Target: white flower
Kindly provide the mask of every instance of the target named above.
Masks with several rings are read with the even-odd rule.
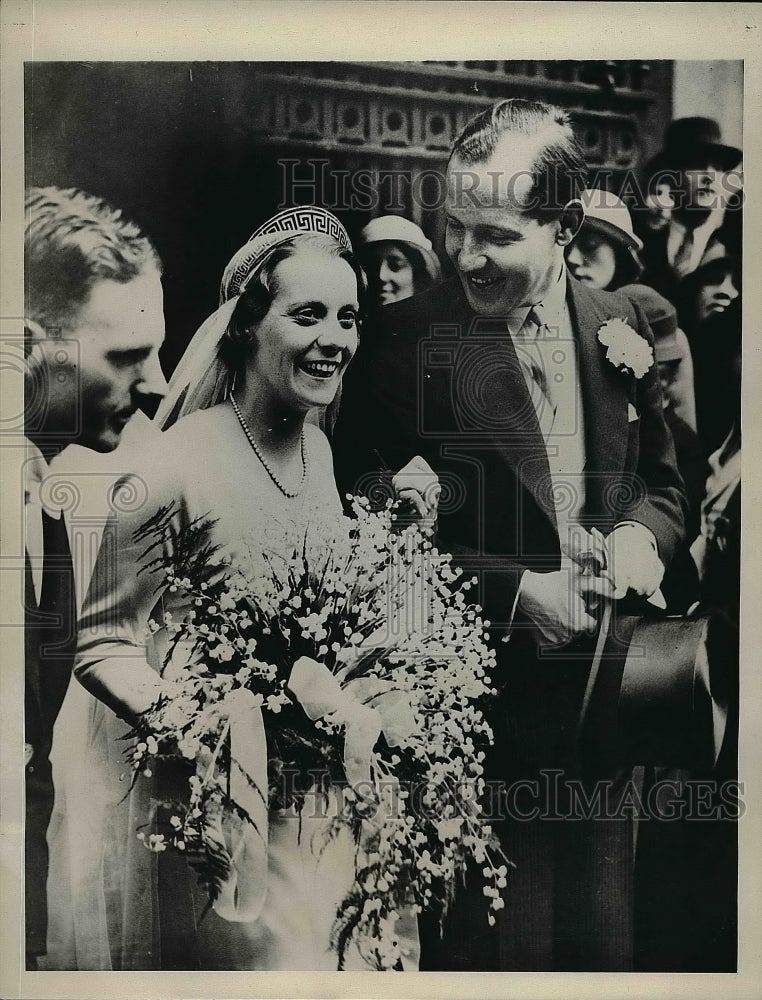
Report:
[[[159,853],[166,850],[167,845],[163,835],[159,834],[150,834],[147,839],[143,841],[149,849],[154,852]]]
[[[200,748],[200,742],[196,739],[184,737],[177,742],[178,749],[184,758],[189,759],[194,759],[198,753]]]
[[[210,655],[211,655],[223,662],[228,662],[233,658],[235,651],[233,646],[229,642],[221,641],[218,646],[209,650]]]
[[[440,840],[444,841],[458,838],[461,833],[462,820],[457,818],[446,820],[442,820],[436,823],[437,833]]]
[[[599,326],[597,336],[601,344],[607,348],[606,358],[617,368],[631,370],[636,379],[642,378],[652,367],[654,360],[653,349],[646,339],[636,332],[625,319],[613,318]]]

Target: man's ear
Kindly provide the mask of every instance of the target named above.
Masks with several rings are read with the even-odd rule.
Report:
[[[564,247],[569,245],[577,234],[584,220],[585,214],[582,202],[578,199],[574,199],[566,204],[558,221],[558,231],[556,239],[557,244]]]

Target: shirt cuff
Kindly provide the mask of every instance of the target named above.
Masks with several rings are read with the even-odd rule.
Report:
[[[525,577],[528,571],[526,569],[522,573],[510,613],[506,632],[506,636],[509,637],[512,631],[514,621],[522,591]]]

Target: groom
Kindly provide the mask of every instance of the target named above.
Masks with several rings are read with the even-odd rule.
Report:
[[[334,448],[341,490],[379,495],[389,470],[412,452],[424,456],[441,479],[437,544],[479,581],[479,595],[499,657],[494,680],[499,692],[489,710],[496,740],[488,764],[494,825],[514,865],[496,928],[488,927],[478,887],[458,891],[440,939],[438,928],[422,928],[422,968],[454,970],[625,970],[632,967],[631,820],[570,811],[568,780],[607,778],[606,807],[621,778],[613,761],[581,759],[576,734],[595,645],[597,607],[624,596],[658,601],[661,576],[682,534],[684,501],[670,436],[664,422],[650,329],[640,308],[616,294],[588,290],[566,274],[563,252],[582,224],[586,167],[565,112],[539,102],[506,99],[471,120],[454,144],[447,170],[446,247],[458,277],[426,293],[384,309],[377,323],[364,329],[361,346],[345,384]]]

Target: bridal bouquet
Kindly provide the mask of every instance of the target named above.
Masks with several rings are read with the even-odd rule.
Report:
[[[219,833],[221,816],[256,828],[268,808],[303,807],[306,795],[333,790],[341,804],[327,826],[328,836],[348,828],[356,845],[356,881],[337,911],[331,939],[341,969],[350,941],[381,970],[399,967],[400,951],[394,927],[401,910],[444,909],[469,860],[480,870],[491,923],[500,908],[509,870],[492,831],[480,815],[484,751],[492,736],[478,703],[491,692],[489,675],[495,660],[479,610],[466,599],[470,585],[415,524],[400,531],[392,504],[379,513],[355,499],[354,518],[316,519],[302,526],[269,524],[266,535],[241,546],[246,555],[232,565],[209,542],[210,521],[199,520],[178,528],[172,508],[166,508],[139,530],[138,540],[146,540],[146,566],[160,569],[177,609],[150,626],[169,635],[161,698],[136,733],[129,755],[136,779],[170,756],[189,765],[188,788],[173,804],[167,833],[138,834],[151,850],[183,850],[214,900],[235,862]],[[231,723],[242,708],[263,718],[266,735],[267,788],[258,788],[232,736]]]

